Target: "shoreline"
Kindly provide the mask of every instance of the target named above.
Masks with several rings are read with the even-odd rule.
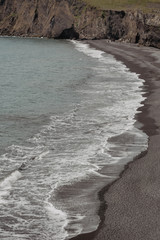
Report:
[[[151,99],[153,94],[157,91],[160,95],[160,83],[158,88],[156,88],[156,83],[159,79],[158,76],[160,72],[158,68],[160,67],[160,51],[157,49],[144,47],[140,47],[134,44],[130,44],[111,42],[107,42],[107,40],[85,40],[85,43],[89,44],[90,46],[103,51],[114,56],[118,60],[122,62],[133,72],[137,73],[139,77],[145,80],[143,88],[146,93],[142,95],[147,98],[143,101],[143,106],[138,109],[139,112],[135,115],[136,121],[143,125],[139,128],[149,136],[147,150],[134,157],[132,161],[128,162],[124,167],[124,169],[116,180],[106,186],[97,193],[100,201],[100,207],[98,213],[100,217],[100,223],[98,227],[94,232],[82,234],[69,239],[72,240],[109,240],[120,239],[127,240],[142,239],[143,233],[142,228],[145,229],[146,225],[142,223],[142,219],[140,222],[132,214],[128,214],[127,210],[128,208],[132,209],[132,200],[128,207],[123,213],[126,219],[128,218],[129,224],[120,224],[124,217],[122,214],[122,205],[125,205],[124,198],[120,193],[125,187],[127,191],[131,181],[134,190],[136,169],[141,159],[146,159],[151,149],[150,145],[151,137],[158,135],[158,129],[157,118],[151,113],[156,111],[157,106],[154,106]],[[133,221],[137,227],[140,223],[142,226],[137,234],[135,231],[135,237],[131,229],[131,222]],[[131,194],[136,196],[136,191],[134,192],[131,188],[129,192],[125,191],[127,200]],[[135,171],[132,174],[133,180],[129,175],[129,183],[125,177],[134,167]],[[118,187],[120,191],[116,190],[119,182],[123,182],[123,186],[120,188]],[[115,216],[115,212],[121,212],[120,216]],[[143,210],[144,217],[148,212]],[[145,235],[145,239],[153,240],[153,238],[148,238]],[[148,183],[143,183],[144,189]],[[142,166],[145,170],[146,167],[142,162]],[[143,182],[143,178],[139,179],[140,175],[138,180]],[[152,201],[146,200],[147,203]],[[117,198],[115,201],[115,194]],[[139,201],[141,202],[140,196]],[[160,237],[160,232],[158,236]],[[149,218],[148,223],[149,225]]]

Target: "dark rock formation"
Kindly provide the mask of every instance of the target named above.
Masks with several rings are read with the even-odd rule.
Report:
[[[60,39],[78,39],[79,37],[79,33],[76,32],[74,28],[74,24],[72,27],[68,29],[64,29],[60,35],[57,37]]]
[[[5,1],[6,0],[0,0],[0,5],[3,5]]]
[[[112,40],[126,41],[160,48],[160,14],[145,14],[140,11],[126,11],[98,10],[94,7],[88,6],[84,2],[76,0],[0,0],[0,35],[40,36],[46,37],[74,39],[99,39],[106,38]]]

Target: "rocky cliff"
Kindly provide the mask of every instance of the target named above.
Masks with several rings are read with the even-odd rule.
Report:
[[[0,34],[3,35],[38,36],[58,38],[93,39],[97,39],[106,38],[112,40],[118,40],[141,44],[160,48],[160,14],[143,13],[137,10],[120,11],[108,10],[99,10],[94,7],[88,5],[84,2],[77,0],[0,0]]]

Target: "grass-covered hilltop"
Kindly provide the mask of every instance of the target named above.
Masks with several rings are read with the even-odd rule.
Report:
[[[160,48],[160,1],[150,0],[151,1],[144,0],[140,1],[136,0],[131,0],[129,1],[123,0],[49,0],[0,0],[0,35],[13,35],[43,37],[78,39],[105,39],[131,42],[133,43],[137,43],[148,46],[152,46]]]
[[[140,0],[128,0],[130,1],[124,0],[85,0],[85,2],[91,5],[104,10],[134,10],[138,9],[143,11],[144,12],[157,12],[159,9],[160,11],[160,0]]]

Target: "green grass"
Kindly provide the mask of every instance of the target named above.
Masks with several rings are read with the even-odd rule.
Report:
[[[101,9],[108,10],[119,10],[134,9],[138,9],[149,12],[160,11],[160,0],[149,0],[151,1],[145,0],[109,0],[84,0],[86,3],[92,6],[94,6]]]

